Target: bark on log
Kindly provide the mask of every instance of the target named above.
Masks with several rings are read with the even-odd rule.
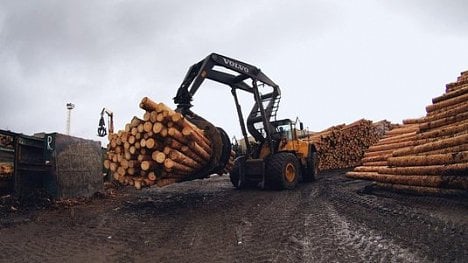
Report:
[[[458,136],[435,141],[436,142],[430,142],[423,144],[415,146],[399,149],[394,151],[393,154],[394,157],[402,156],[411,154],[415,154],[427,152],[429,151],[442,149],[447,147],[451,147],[467,143],[468,141],[468,134],[463,134]]]
[[[453,153],[427,155],[417,156],[413,155],[409,156],[391,157],[387,159],[388,166],[398,166],[402,167],[407,166],[417,166],[434,165],[438,165],[459,163],[468,162],[468,151],[463,152]]]
[[[468,175],[468,163],[455,163],[457,164],[441,165],[420,166],[404,167],[379,167],[375,171],[385,174],[414,175],[457,175],[464,176]],[[356,168],[357,172],[361,170]]]
[[[468,100],[468,94],[464,94],[462,95],[445,100],[428,106],[426,108],[426,112],[429,113],[436,110],[450,106],[461,103],[466,103]]]
[[[194,172],[194,168],[178,163],[170,159],[166,158],[166,159],[164,162],[164,167],[171,170],[172,171],[178,171],[183,172],[190,173]]]

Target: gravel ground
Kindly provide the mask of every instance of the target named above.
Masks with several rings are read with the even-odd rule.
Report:
[[[16,211],[0,212],[0,262],[249,262],[468,262],[468,202],[467,198],[413,196],[380,191],[364,191],[370,182],[345,179],[343,170],[320,174],[316,182],[301,185],[294,191],[274,191],[254,189],[240,191],[233,189],[227,176],[181,183],[162,188],[153,188],[137,191],[130,188],[119,189],[114,195],[108,195],[74,203],[49,206],[18,207]]]

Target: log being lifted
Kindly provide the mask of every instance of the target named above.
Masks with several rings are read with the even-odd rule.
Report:
[[[213,144],[202,129],[198,127],[183,116],[162,103],[157,103],[146,97],[141,100],[140,107],[146,111],[141,118],[135,116],[129,123],[125,125],[125,130],[109,135],[109,141],[107,158],[104,162],[104,167],[112,171],[114,178],[123,184],[132,185],[137,189],[153,185],[162,186],[176,182],[205,177],[213,167],[217,169],[215,173],[229,172],[233,165],[233,157],[228,160],[224,168],[219,168],[218,155],[213,156]],[[219,146],[216,146],[216,151],[219,151]],[[210,168],[204,169],[208,164]]]

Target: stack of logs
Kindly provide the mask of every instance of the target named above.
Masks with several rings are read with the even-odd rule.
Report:
[[[377,181],[379,186],[389,189],[422,193],[453,193],[468,190],[468,71],[462,73],[457,82],[451,83],[446,86],[446,92],[442,95],[433,99],[433,104],[426,107],[427,115],[422,118],[405,120],[403,126],[388,132],[383,139],[373,146],[365,153],[362,166],[357,167],[351,172],[347,173],[347,177]]]
[[[393,127],[388,121],[382,121],[375,123],[368,120],[362,119],[348,125],[344,125],[344,124],[332,127],[320,132],[309,135],[308,138],[316,146],[319,163],[319,170],[325,170],[346,168],[359,165],[366,149],[378,141],[382,137],[385,132]]]
[[[109,135],[107,158],[104,162],[104,167],[112,172],[115,179],[125,185],[132,185],[138,189],[144,186],[162,186],[186,180],[193,176],[209,162],[212,152],[211,143],[202,130],[190,122],[182,115],[162,103],[157,103],[146,97],[141,102],[139,106],[146,111],[142,119],[135,117],[125,126],[125,130]],[[227,172],[232,168],[234,155],[223,171]]]

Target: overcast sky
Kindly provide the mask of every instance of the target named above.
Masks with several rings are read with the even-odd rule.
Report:
[[[38,132],[66,132],[66,102],[73,102],[77,107],[72,111],[71,135],[97,140],[96,131],[101,109],[106,106],[115,113],[115,125],[118,130],[135,115],[143,116],[138,104],[144,95],[174,107],[173,98],[189,67],[213,52],[219,53],[257,66],[279,85],[283,93],[278,117],[295,119],[297,115],[310,130],[318,131],[333,125],[351,122],[361,118],[399,122],[404,119],[423,116],[432,98],[443,94],[446,83],[455,81],[460,72],[468,69],[468,0],[325,1],[312,0],[265,1],[133,1],[62,1],[8,1],[0,0],[0,128],[26,134]],[[225,129],[232,136],[241,134],[229,87],[207,81],[195,96],[193,111]],[[242,97],[243,110],[248,111],[254,103],[251,95],[245,93]]]

